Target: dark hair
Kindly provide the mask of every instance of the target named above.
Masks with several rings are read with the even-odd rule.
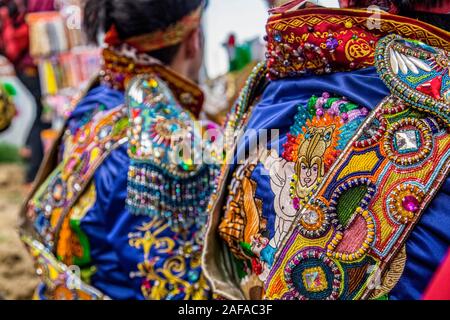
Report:
[[[450,16],[447,14],[441,14],[429,13],[405,10],[400,12],[400,15],[416,19],[432,25],[444,30],[449,31],[450,31]]]
[[[430,13],[417,11],[417,5],[420,4],[425,8],[431,8],[439,6],[443,4],[447,0],[354,0],[350,1],[350,7],[366,7],[370,5],[376,5],[387,11],[393,3],[398,10],[397,13],[402,16],[413,18],[427,23],[448,31],[450,31],[450,20],[448,14],[444,14]]]
[[[444,0],[428,0],[426,1],[422,0],[393,0],[394,3],[399,10],[398,14],[404,16],[416,19],[422,21],[440,28],[447,31],[450,31],[450,18],[448,14],[442,14],[422,12],[416,10],[415,8],[417,4],[421,4],[428,8],[435,7],[443,4]]]
[[[410,10],[412,11],[415,7],[416,5],[420,4],[424,6],[429,8],[434,7],[443,3],[443,0],[396,0],[391,1],[394,3],[399,10]]]
[[[153,32],[159,30],[164,29],[177,22],[200,6],[204,0],[87,0],[85,8],[84,26],[89,40],[96,43],[98,34],[102,32],[107,32],[114,23],[116,27],[121,40],[136,36]],[[170,64],[177,53],[180,45],[176,45],[148,53],[166,64]]]

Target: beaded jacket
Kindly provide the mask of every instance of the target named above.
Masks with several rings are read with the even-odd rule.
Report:
[[[255,69],[229,117],[226,132],[230,162],[222,168],[218,188],[210,204],[211,213],[203,259],[205,273],[215,293],[228,299],[275,299],[298,300],[335,299],[420,299],[450,245],[450,220],[446,207],[450,198],[450,181],[448,177],[450,154],[449,115],[450,101],[450,33],[415,20],[380,12],[376,15],[364,10],[309,8],[298,7],[300,0],[272,10],[267,26],[267,60]],[[264,130],[271,131],[271,139],[256,148],[251,139]]]
[[[105,299],[205,299],[210,295],[209,287],[201,271],[200,262],[206,216],[206,205],[211,192],[216,172],[215,164],[188,157],[176,158],[180,146],[202,145],[202,123],[197,121],[203,101],[203,93],[195,84],[145,55],[139,54],[133,49],[125,45],[119,48],[108,48],[103,51],[104,64],[100,75],[76,105],[65,126],[64,131],[45,161],[34,190],[23,208],[21,236],[35,261],[37,271],[42,281],[36,291],[36,299],[66,299],[70,300]]]

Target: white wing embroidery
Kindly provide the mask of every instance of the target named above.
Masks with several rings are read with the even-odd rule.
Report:
[[[400,70],[405,75],[410,71],[415,74],[419,74],[419,69],[429,72],[433,69],[423,61],[415,57],[405,55],[394,50],[390,48],[389,54],[390,52],[390,58],[391,66],[395,74],[399,74]]]

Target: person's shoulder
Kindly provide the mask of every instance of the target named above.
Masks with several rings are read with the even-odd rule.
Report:
[[[168,84],[155,74],[148,74],[135,77],[129,84],[126,94],[126,103],[130,110],[133,110],[134,112],[147,110],[151,113],[164,113],[167,118],[177,117],[189,115],[191,119],[195,117],[185,111],[175,98],[175,95],[170,88]],[[130,113],[131,117],[136,114]]]
[[[155,75],[140,76],[131,81],[126,94],[126,104],[128,111],[129,122],[128,139],[128,153],[130,157],[130,165],[128,175],[128,185],[127,208],[131,213],[139,215],[143,214],[166,219],[170,225],[176,226],[180,223],[191,225],[198,223],[203,223],[200,217],[204,217],[208,198],[217,173],[217,168],[204,159],[201,121],[197,121],[196,117],[184,108],[175,97],[168,84]],[[184,222],[180,221],[179,215]]]
[[[85,119],[87,115],[93,115],[101,111],[111,110],[120,107],[124,105],[124,93],[101,84],[97,81],[93,81],[74,97],[73,96],[71,101],[72,109],[69,117],[69,121],[80,119]]]
[[[184,173],[185,169],[180,168],[178,161],[174,161],[180,146],[186,145],[191,143],[195,137],[197,123],[195,117],[181,106],[175,98],[173,93],[165,82],[155,75],[151,74],[150,75],[142,76],[135,78],[129,85],[126,95],[126,103],[128,110],[130,125],[129,138],[130,144],[129,153],[131,158],[136,161],[152,162],[156,165],[167,169],[167,171],[175,174]]]

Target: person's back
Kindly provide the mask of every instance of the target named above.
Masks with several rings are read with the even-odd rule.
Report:
[[[108,31],[105,40],[108,46],[103,50],[104,65],[99,78],[77,105],[68,120],[62,138],[49,155],[32,194],[24,209],[22,237],[36,261],[43,280],[36,293],[37,299],[204,299],[209,297],[209,288],[201,273],[200,260],[206,201],[211,191],[216,170],[214,166],[173,160],[178,146],[184,142],[179,137],[190,137],[198,139],[194,126],[203,103],[203,95],[195,83],[201,60],[200,18],[203,8],[202,1],[168,1],[164,2],[149,0],[138,3],[131,1],[93,1],[88,2],[86,9],[88,32],[93,40],[99,31]],[[172,36],[167,43],[159,41],[170,32]],[[159,18],[160,12],[166,12],[165,18]]]
[[[303,8],[300,1],[294,1],[272,10],[267,26],[267,61],[255,71],[230,117],[226,133],[243,130],[249,134],[236,142],[236,160],[221,178],[212,209],[204,256],[205,273],[216,293],[226,298],[267,299],[419,299],[450,245],[449,218],[444,208],[449,199],[450,182],[448,178],[450,138],[448,134],[449,86],[448,66],[450,43],[449,33],[436,27],[411,19],[372,10],[340,10],[315,7]],[[256,132],[267,138],[268,130],[272,130],[270,143],[259,145],[244,162],[239,156],[254,145],[251,140]]]

